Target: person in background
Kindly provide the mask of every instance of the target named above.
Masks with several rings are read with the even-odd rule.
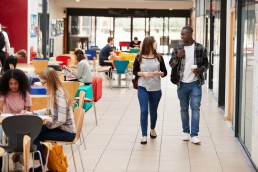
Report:
[[[75,58],[78,62],[77,69],[77,73],[72,70],[68,68],[66,68],[70,73],[74,75],[77,79],[71,80],[74,81],[78,81],[82,82],[86,85],[89,85],[92,81],[91,71],[90,66],[88,62],[85,58],[84,54],[82,50],[77,50],[74,52]]]
[[[181,60],[180,70],[178,70],[179,80],[178,87],[177,91],[180,102],[181,112],[181,116],[183,131],[184,135],[182,139],[184,141],[188,141],[191,139],[192,143],[197,144],[202,143],[198,137],[199,130],[200,112],[201,101],[202,95],[202,89],[201,87],[204,83],[204,72],[206,72],[208,68],[208,61],[206,48],[202,45],[194,41],[192,37],[193,33],[193,29],[189,26],[184,26],[181,31],[181,37],[183,45],[178,44],[173,50],[171,59],[170,59],[169,63],[172,68],[175,67]],[[191,119],[191,126],[189,126],[189,106],[190,104],[192,114]]]
[[[43,125],[40,133],[36,139],[35,138],[34,144],[37,145],[37,148],[41,153],[42,158],[44,166],[46,163],[46,159],[43,146],[40,141],[50,140],[65,141],[73,141],[75,137],[76,133],[76,129],[75,124],[73,111],[72,107],[72,103],[68,93],[59,79],[57,74],[55,70],[51,68],[46,68],[39,73],[39,78],[41,83],[47,90],[47,94],[50,98],[48,107],[40,110],[32,111],[33,115],[48,115],[52,117],[52,121],[47,122]],[[43,171],[40,166],[34,170],[35,172],[39,171]],[[36,160],[40,160],[38,154],[36,154],[35,157]]]
[[[20,114],[24,112],[22,111],[26,111],[30,110],[32,103],[31,97],[29,91],[30,93],[30,84],[27,77],[24,72],[18,69],[13,69],[6,71],[3,75],[0,81],[0,112],[3,113],[16,114]],[[14,165],[14,170],[17,171],[21,171],[22,167],[21,162],[22,160],[19,155],[15,154],[12,157]],[[1,130],[0,133],[2,133]]]
[[[9,40],[8,35],[5,31],[2,30],[2,23],[0,23],[0,33],[1,34],[2,34],[4,38],[4,41],[5,43],[3,47],[0,47],[0,58],[2,66],[1,71],[1,75],[4,71],[3,66],[5,65],[6,57],[7,56],[9,55],[10,51],[10,44]],[[2,37],[1,35],[0,35],[0,38],[1,39],[3,38]],[[0,40],[0,41],[1,43],[2,41],[2,40]]]
[[[113,37],[108,37],[107,42],[109,43],[106,46],[101,49],[99,56],[99,65],[104,66],[111,66],[112,69],[113,67],[112,63],[105,62],[105,60],[109,60],[110,56],[112,56],[116,57],[116,55],[114,51],[112,45],[113,47],[114,41]],[[111,75],[111,71],[109,72],[105,72],[106,77],[109,77],[110,79]]]
[[[4,67],[4,72],[5,72],[10,69],[15,69],[17,64],[18,59],[26,58],[27,54],[26,56],[26,51],[23,49],[20,50],[13,55],[10,55],[6,60]]]
[[[162,56],[157,53],[157,44],[153,36],[149,36],[144,39],[141,50],[138,56],[136,56],[133,67],[133,74],[137,77],[139,77],[138,82],[138,96],[140,107],[141,114],[140,119],[141,128],[143,137],[140,144],[147,144],[147,139],[148,117],[148,111],[150,108],[150,137],[154,140],[157,136],[155,129],[157,118],[157,111],[160,99],[162,95],[161,88],[161,77],[166,77],[167,73],[166,67]]]
[[[137,37],[134,37],[134,40],[130,42],[129,47],[132,48],[140,48],[141,41],[139,41]]]

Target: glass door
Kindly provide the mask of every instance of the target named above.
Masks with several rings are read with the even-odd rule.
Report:
[[[119,42],[122,41],[126,41],[130,42],[131,40],[131,18],[129,17],[116,17],[115,19],[115,23],[114,27],[115,25],[114,40],[114,46],[117,48],[115,49],[119,49]],[[123,51],[125,48],[126,47],[123,47]]]
[[[111,17],[96,17],[96,44],[100,49],[104,47],[106,44],[107,46],[107,42],[108,36],[109,38],[111,34],[111,30],[113,27],[113,18]]]
[[[145,18],[133,18],[133,25],[132,32],[133,30],[132,37],[132,38],[137,37],[138,39],[138,40],[142,42],[144,40],[145,36]]]
[[[245,145],[250,154],[252,147],[252,127],[253,105],[253,101],[254,91],[253,93],[254,80],[257,77],[254,77],[255,64],[254,51],[254,41],[255,35],[254,37],[255,9],[255,5],[250,5],[242,8],[242,16],[241,44],[242,42],[241,57],[242,57],[240,65],[241,66],[240,70],[241,74],[240,79],[241,82],[240,89],[240,138]]]
[[[163,53],[164,42],[163,35],[163,18],[150,18],[150,36],[154,36],[155,39],[158,45],[158,51],[159,53]]]

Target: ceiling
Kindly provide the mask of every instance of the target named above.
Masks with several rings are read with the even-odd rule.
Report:
[[[58,6],[64,8],[105,8],[103,9],[110,8],[117,8],[138,9],[164,9],[169,10],[167,9],[174,10],[188,10],[192,8],[193,8],[193,0],[78,0],[81,2],[76,2],[76,0],[51,0]]]

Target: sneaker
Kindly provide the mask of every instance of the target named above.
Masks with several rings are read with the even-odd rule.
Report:
[[[199,138],[197,137],[199,136],[194,136],[191,138],[191,142],[195,144],[200,144],[201,142]]]
[[[184,133],[183,137],[182,138],[183,141],[189,141],[190,139],[191,138],[189,133]]]
[[[22,166],[20,162],[14,162],[14,171],[22,171]]]

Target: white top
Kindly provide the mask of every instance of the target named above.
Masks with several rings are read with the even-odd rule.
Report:
[[[198,77],[193,73],[191,68],[194,63],[194,47],[195,49],[194,44],[195,46],[194,42],[191,46],[184,46],[185,54],[185,64],[184,71],[183,75],[182,82],[186,83],[190,83],[195,81],[198,80]]]
[[[80,82],[87,83],[91,83],[92,81],[91,71],[90,66],[87,60],[81,60],[78,64],[78,68],[76,77]]]
[[[5,43],[6,41],[5,47],[1,50],[5,52],[6,52],[6,48],[7,49],[7,53],[10,53],[10,44],[8,36],[6,32],[2,30],[0,30],[0,32],[2,32],[5,38]]]

